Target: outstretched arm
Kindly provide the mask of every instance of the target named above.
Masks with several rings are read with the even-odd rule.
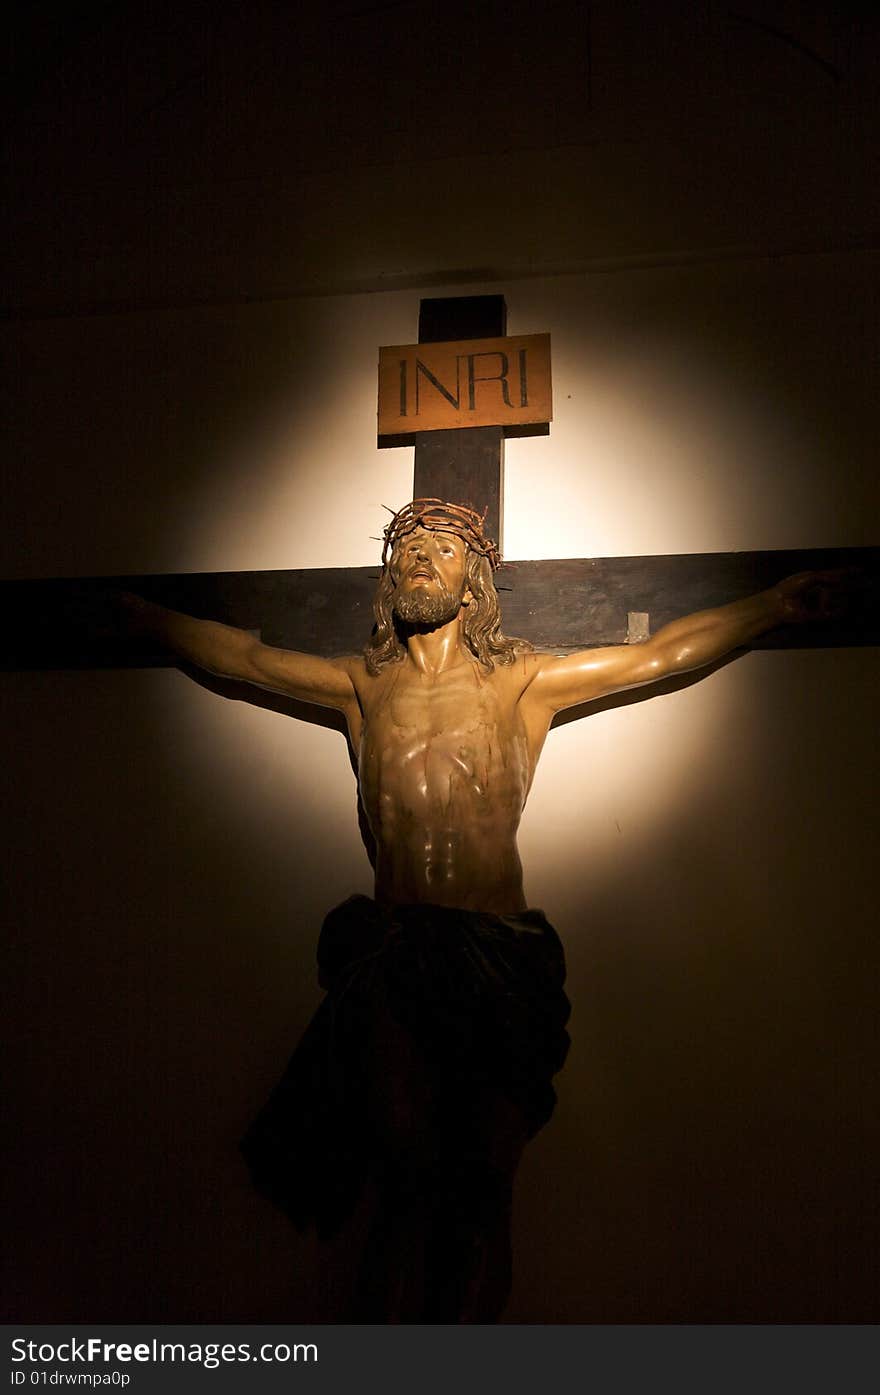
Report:
[[[542,705],[554,712],[619,691],[706,666],[776,625],[828,618],[839,611],[840,573],[805,572],[788,578],[770,589],[731,604],[691,614],[665,625],[645,643],[589,650],[563,657],[539,656],[535,676],[528,690],[528,701]]]
[[[245,631],[217,622],[200,619],[154,604],[130,593],[120,593],[119,602],[127,632],[149,636],[186,661],[216,675],[247,682],[291,696],[300,700],[343,710],[356,701],[348,659],[328,660],[317,656],[267,646]]]

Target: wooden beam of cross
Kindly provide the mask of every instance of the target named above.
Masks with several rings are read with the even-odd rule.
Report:
[[[845,618],[821,624],[779,628],[753,642],[761,648],[866,645],[880,644],[880,548],[838,548],[595,559],[523,561],[508,565],[497,574],[506,632],[531,641],[537,648],[565,652],[580,648],[639,641],[679,615],[732,601],[769,586],[786,575],[807,569],[854,568],[861,580]],[[6,628],[3,668],[172,666],[176,659],[143,639],[120,641],[100,637],[101,597],[114,588],[127,589],[186,613],[222,621],[259,634],[266,643],[331,656],[360,651],[369,632],[378,567],[369,567],[0,582]],[[508,428],[496,425],[414,432],[406,438],[415,445],[414,497],[437,497],[468,504],[486,514],[488,534],[502,540],[503,436],[547,431],[545,424]],[[503,296],[424,299],[420,307],[419,344],[494,339],[506,335],[506,311]],[[379,444],[400,444],[405,437],[398,435]]]

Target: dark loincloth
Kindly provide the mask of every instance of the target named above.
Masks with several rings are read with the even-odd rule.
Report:
[[[453,1107],[446,1113],[445,1141],[451,1156],[457,1145],[457,1113],[465,1120],[469,1105],[490,1089],[508,1097],[521,1113],[531,1137],[549,1120],[557,1100],[551,1079],[564,1063],[570,1040],[565,1029],[571,1007],[564,992],[565,960],[559,937],[539,910],[504,917],[422,904],[385,909],[365,896],[354,896],[332,911],[325,920],[318,946],[319,982],[327,992],[274,1092],[244,1138],[242,1149],[257,1188],[284,1209],[302,1230],[314,1221],[321,1234],[331,1234],[352,1211],[372,1161],[372,1129],[363,1101],[371,1094],[364,1075],[370,1055],[364,1049],[375,1013],[387,1010],[416,1043],[433,1086]]]

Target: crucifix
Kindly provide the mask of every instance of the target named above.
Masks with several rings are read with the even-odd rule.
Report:
[[[375,843],[376,898],[353,898],[327,916],[317,957],[327,995],[272,1099],[256,1120],[243,1146],[257,1183],[298,1221],[332,1231],[366,1185],[374,1188],[375,1213],[352,1314],[359,1321],[494,1322],[503,1308],[510,1277],[509,1220],[512,1179],[524,1145],[553,1113],[553,1080],[567,1049],[564,956],[552,926],[525,902],[515,832],[541,748],[556,712],[707,666],[738,646],[759,642],[876,643],[870,612],[829,620],[821,599],[829,570],[857,561],[866,574],[876,562],[875,550],[517,563],[503,624],[517,639],[502,633],[494,582],[501,522],[501,422],[415,433],[415,500],[394,515],[386,530],[379,587],[370,570],[119,579],[132,591],[129,634],[115,650],[69,652],[79,662],[188,662],[344,714],[356,759],[364,808]],[[398,355],[398,417],[420,424],[411,393],[423,384],[457,413],[472,411],[489,383],[506,406],[528,408],[531,391],[522,347],[495,348],[497,372],[478,362],[485,342],[505,339],[503,300],[496,296],[422,302],[420,344],[455,344],[456,379]],[[68,583],[26,583],[9,600],[12,614],[57,617]],[[44,663],[59,662],[36,618],[22,629]],[[374,588],[375,633],[359,657],[367,633]]]

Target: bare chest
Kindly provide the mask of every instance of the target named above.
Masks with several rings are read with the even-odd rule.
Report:
[[[493,686],[480,678],[474,670],[465,669],[432,680],[405,674],[391,687],[385,702],[378,704],[374,718],[387,730],[418,732],[427,740],[453,739],[460,734],[471,734],[497,726],[503,719],[502,704]]]
[[[526,748],[515,708],[501,688],[469,667],[432,679],[399,671],[365,716],[361,753],[361,778],[365,794],[381,800],[390,798],[412,809],[441,800],[444,805],[464,799],[495,806],[497,800],[521,805],[527,785]]]

